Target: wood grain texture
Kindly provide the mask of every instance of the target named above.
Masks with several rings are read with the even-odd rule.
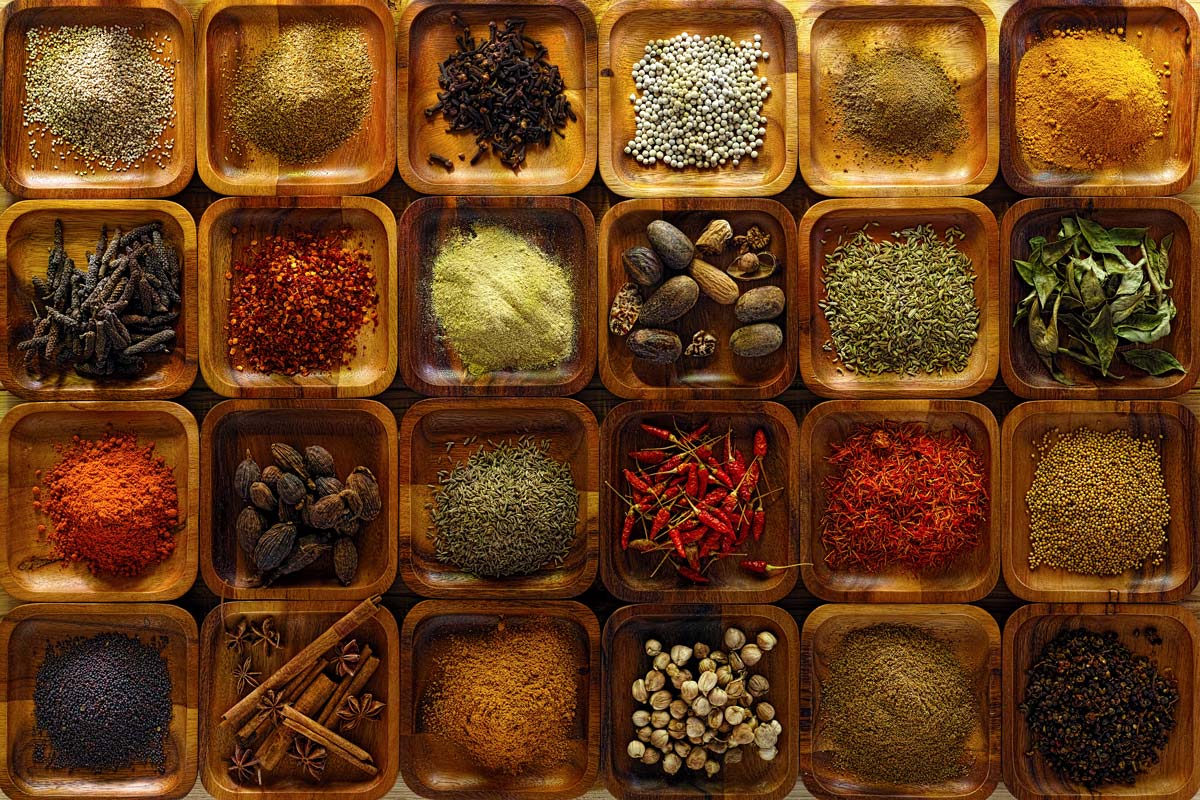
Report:
[[[421,596],[446,598],[549,599],[571,597],[582,593],[595,580],[598,560],[599,434],[596,418],[586,406],[574,400],[562,398],[493,399],[429,399],[414,405],[403,418],[400,436],[400,564],[405,583]],[[439,472],[448,471],[488,443],[511,441],[524,436],[549,443],[548,456],[569,465],[579,499],[575,541],[560,567],[548,566],[530,575],[498,579],[471,575],[438,561],[430,532],[430,511],[427,506],[435,497],[430,485],[437,486]],[[472,437],[479,437],[471,446],[461,446]]]
[[[218,404],[204,419],[201,436],[205,455],[201,473],[201,573],[209,589],[220,597],[242,600],[359,600],[379,593],[394,582],[397,565],[397,531],[399,508],[397,495],[398,451],[396,420],[389,408],[372,400],[292,401],[233,400]],[[251,562],[236,542],[236,518],[246,504],[235,493],[233,475],[248,450],[262,469],[273,462],[269,446],[279,441],[302,451],[310,445],[322,445],[333,457],[339,481],[344,479],[356,466],[366,466],[375,476],[380,488],[383,510],[377,518],[363,524],[355,539],[359,560],[357,575],[349,586],[342,586],[334,577],[329,562],[323,559],[269,587],[253,586]]]
[[[595,173],[597,153],[597,25],[590,6],[582,0],[523,0],[505,3],[494,0],[414,0],[406,5],[398,26],[399,144],[397,156],[400,175],[415,190],[429,194],[480,195],[557,195],[575,193],[584,187]],[[475,165],[469,164],[477,149],[474,136],[468,132],[447,133],[448,123],[439,113],[428,117],[423,111],[437,104],[439,65],[457,49],[455,38],[461,32],[450,23],[453,14],[469,25],[476,40],[486,39],[488,22],[500,24],[515,16],[526,20],[525,36],[541,42],[548,50],[547,61],[558,67],[566,88],[564,93],[578,119],[563,129],[564,139],[555,134],[549,146],[532,148],[523,166],[516,171],[502,164],[497,156],[487,154]],[[428,160],[431,153],[453,160],[452,172]]]
[[[197,780],[198,655],[197,626],[190,614],[175,606],[153,603],[116,604],[94,603],[33,603],[9,611],[0,623],[0,729],[3,733],[3,747],[0,751],[0,789],[12,800],[65,800],[69,798],[174,800],[190,793]],[[113,632],[135,637],[146,645],[160,645],[171,681],[172,718],[164,745],[164,771],[148,765],[137,765],[114,773],[92,774],[80,769],[64,779],[62,772],[38,763],[33,698],[37,673],[50,646],[69,639]]]
[[[797,42],[795,19],[786,7],[772,0],[727,0],[718,4],[699,0],[625,0],[611,4],[600,15],[599,51],[600,59],[599,163],[601,176],[611,191],[626,197],[697,197],[768,196],[777,194],[791,183],[797,171]],[[761,112],[768,120],[759,158],[712,169],[673,169],[664,165],[644,166],[622,152],[635,133],[635,118],[630,96],[636,92],[631,68],[645,55],[644,48],[651,39],[669,39],[684,31],[700,36],[725,35],[737,42],[760,35],[771,60],[758,63],[756,75],[767,78],[772,91]]]
[[[585,386],[595,372],[597,332],[591,323],[596,302],[596,265],[595,221],[589,209],[577,199],[566,197],[425,197],[408,206],[400,219],[400,276],[405,289],[401,297],[400,371],[406,385],[423,394],[438,396],[551,396],[574,394]],[[557,365],[540,370],[504,370],[473,377],[450,343],[441,335],[432,304],[433,261],[447,241],[458,232],[483,224],[495,224],[517,233],[560,264],[569,277],[573,288],[576,337],[573,355]]]
[[[1035,602],[1174,602],[1188,595],[1197,586],[1197,520],[1200,501],[1196,487],[1196,456],[1200,449],[1196,418],[1187,407],[1168,401],[1034,401],[1021,404],[1005,418],[1000,441],[1003,458],[1004,514],[1003,571],[1007,585],[1019,598]],[[1057,429],[1065,434],[1080,427],[1101,431],[1125,430],[1133,437],[1148,437],[1157,441],[1170,508],[1165,559],[1157,566],[1146,563],[1141,568],[1113,576],[1082,575],[1047,566],[1030,569],[1030,518],[1026,498],[1036,471],[1035,448],[1047,432]]]
[[[836,798],[955,798],[959,800],[982,800],[992,795],[1000,779],[1001,713],[1001,637],[997,623],[981,609],[965,605],[938,605],[850,604],[821,606],[805,619],[801,641],[800,693],[805,715],[801,720],[801,775],[808,790],[822,800]],[[844,636],[855,630],[882,623],[916,626],[948,644],[971,679],[977,710],[977,725],[964,744],[972,763],[964,777],[920,788],[868,782],[834,765],[829,743],[823,738],[824,721],[821,712],[821,690]]]
[[[210,189],[225,195],[366,195],[383,187],[394,172],[396,101],[395,42],[394,20],[384,0],[321,0],[315,3],[304,0],[210,0],[202,5],[198,24],[197,113],[196,122],[198,175]],[[374,70],[370,107],[360,128],[338,147],[314,164],[291,164],[248,143],[236,148],[226,122],[228,92],[239,64],[258,56],[289,24],[337,22],[362,31]]]
[[[1190,265],[1200,254],[1200,219],[1190,204],[1174,198],[1031,198],[1014,204],[1001,221],[1000,250],[1000,306],[1004,322],[1000,325],[1001,369],[1005,383],[1018,395],[1032,399],[1149,399],[1174,397],[1191,390],[1200,376],[1200,324],[1196,317],[1200,304],[1200,280],[1195,279]],[[1169,276],[1178,314],[1171,324],[1171,333],[1152,346],[1173,353],[1186,370],[1157,377],[1133,370],[1118,359],[1114,360],[1112,380],[1099,377],[1065,357],[1056,362],[1075,386],[1066,386],[1053,379],[1032,348],[1027,325],[1012,326],[1017,304],[1029,291],[1012,265],[1014,259],[1027,260],[1030,253],[1029,240],[1037,235],[1057,239],[1061,220],[1068,215],[1082,215],[1106,227],[1147,227],[1157,243],[1166,235],[1174,235],[1170,256]]]
[[[126,403],[98,402],[23,403],[0,419],[0,496],[6,498],[0,504],[0,584],[9,595],[28,601],[150,602],[175,600],[183,595],[195,581],[199,554],[199,529],[198,514],[200,451],[197,424],[190,411],[177,404],[159,401]],[[139,446],[154,446],[154,453],[173,469],[178,499],[179,525],[174,534],[176,549],[168,558],[135,577],[93,575],[85,564],[50,564],[34,570],[22,570],[20,565],[30,557],[51,555],[52,548],[38,526],[54,527],[50,519],[33,508],[42,472],[51,470],[61,459],[56,445],[68,445],[74,435],[93,440],[112,430],[135,433]]]
[[[290,601],[225,602],[206,616],[200,636],[200,721],[199,728],[200,776],[204,789],[218,800],[239,800],[270,797],[274,800],[314,800],[319,797],[336,797],[348,800],[377,800],[387,794],[398,778],[399,758],[394,746],[399,734],[399,665],[402,658],[397,623],[387,608],[380,608],[372,618],[347,637],[370,649],[381,662],[361,691],[386,704],[380,720],[365,722],[343,735],[368,752],[378,773],[369,779],[330,755],[320,784],[306,778],[291,759],[285,757],[270,775],[264,774],[263,787],[237,785],[227,769],[236,731],[221,723],[221,715],[240,699],[231,673],[240,656],[225,646],[224,628],[240,619],[256,624],[269,615],[282,635],[283,646],[267,657],[259,649],[253,653],[253,668],[265,677],[282,666],[354,607],[353,603]],[[333,670],[326,670],[327,676],[334,677]]]
[[[636,199],[615,204],[602,218],[600,230],[600,260],[597,316],[600,373],[605,385],[613,393],[628,399],[684,399],[707,400],[730,399],[767,399],[781,393],[795,378],[802,290],[795,267],[797,248],[795,221],[786,207],[772,200],[743,198],[725,199],[699,198],[695,199]],[[608,317],[613,299],[629,278],[622,264],[622,255],[629,247],[648,246],[646,226],[659,218],[670,222],[694,241],[711,220],[725,219],[739,236],[755,224],[771,236],[770,251],[777,260],[777,270],[769,278],[736,282],[741,293],[763,286],[777,286],[784,291],[787,304],[783,316],[772,321],[784,330],[784,345],[769,356],[744,359],[733,354],[729,344],[730,333],[743,325],[736,319],[733,306],[721,306],[703,293],[692,310],[666,328],[677,332],[685,348],[696,331],[707,330],[718,339],[717,352],[708,359],[682,357],[672,365],[657,365],[635,358],[621,337],[609,332]],[[719,260],[703,256],[723,271],[732,262],[735,251],[730,247]],[[675,271],[667,269],[663,279],[671,278]]]
[[[999,162],[998,19],[987,3],[980,0],[916,0],[888,3],[877,0],[819,0],[799,5],[800,64],[804,65],[799,82],[800,170],[809,186],[823,195],[844,197],[942,195],[972,195],[987,187],[997,176]],[[937,54],[946,73],[958,88],[957,98],[967,129],[967,139],[952,152],[906,166],[874,152],[853,139],[839,140],[838,114],[833,97],[837,77],[845,71],[844,60],[851,55],[870,54],[872,47],[907,46],[924,47]]]
[[[800,549],[801,575],[809,592],[825,600],[838,602],[881,603],[964,603],[977,601],[993,591],[1000,574],[1001,522],[1005,495],[1001,478],[1000,435],[995,416],[984,406],[976,402],[949,400],[887,400],[865,401],[844,400],[821,403],[804,417],[799,436],[801,499]],[[980,533],[980,544],[942,570],[917,574],[896,565],[874,574],[831,569],[825,562],[827,552],[821,537],[822,521],[828,501],[823,485],[834,471],[828,461],[832,451],[861,426],[886,422],[919,423],[931,432],[961,431],[969,437],[973,448],[982,456],[989,496],[988,521]]]
[[[469,601],[429,600],[416,605],[405,618],[401,640],[402,651],[407,655],[401,675],[401,732],[398,740],[403,780],[410,790],[421,797],[448,800],[520,800],[524,798],[566,800],[583,795],[595,782],[599,766],[601,730],[601,661],[600,626],[594,614],[586,606],[570,601],[533,602],[508,600],[482,604]],[[577,662],[576,711],[567,740],[568,751],[561,764],[545,764],[543,769],[512,777],[483,769],[458,747],[445,742],[427,728],[421,716],[426,696],[439,679],[439,662],[451,637],[466,637],[489,633],[501,626],[510,631],[547,618],[568,627],[583,657]]]
[[[1200,658],[1200,628],[1194,615],[1176,605],[1140,604],[1061,604],[1020,606],[1004,626],[1002,658],[1004,665],[1003,769],[1005,784],[1018,800],[1068,800],[1080,797],[1122,798],[1128,800],[1182,800],[1193,797],[1200,786],[1200,770],[1194,757],[1200,746],[1200,694],[1197,690],[1197,663]],[[1062,631],[1076,628],[1119,634],[1120,642],[1136,654],[1148,657],[1177,679],[1180,699],[1175,708],[1176,725],[1157,764],[1151,765],[1133,786],[1115,785],[1092,791],[1060,779],[1038,754],[1030,755],[1032,747],[1027,725],[1019,709],[1026,692],[1027,672],[1044,646]],[[1154,646],[1139,632],[1148,627],[1155,628],[1163,644]]]
[[[1200,75],[1200,53],[1191,43],[1200,26],[1195,9],[1185,0],[1021,0],[1010,8],[1002,24],[1000,40],[1000,94],[1006,98],[1015,98],[1020,60],[1035,43],[1060,28],[1124,29],[1126,41],[1143,52],[1154,69],[1168,64],[1171,77],[1164,82],[1171,109],[1164,136],[1150,145],[1132,164],[1106,167],[1092,174],[1073,172],[1055,166],[1034,163],[1022,147],[1017,134],[1014,102],[1002,103],[1000,118],[1001,166],[1005,180],[1017,191],[1025,195],[1120,196],[1175,195],[1193,182],[1196,167],[1195,128],[1197,109],[1197,79]]]
[[[0,183],[12,194],[26,198],[127,198],[168,197],[181,191],[193,177],[195,162],[195,57],[193,17],[183,5],[172,0],[16,0],[5,5],[1,21],[0,64],[3,68],[3,105],[11,110],[0,124]],[[73,155],[58,160],[43,137],[41,158],[34,159],[28,146],[29,137],[21,114],[14,112],[26,102],[25,70],[27,65],[26,40],[31,28],[77,25],[83,23],[105,26],[119,25],[134,30],[137,38],[150,38],[162,34],[162,57],[176,61],[173,101],[174,121],[160,134],[159,143],[174,142],[164,155],[165,167],[152,163],[119,171],[89,170],[85,161]]]
[[[623,800],[678,800],[701,797],[777,800],[788,795],[797,781],[797,743],[804,716],[795,681],[799,668],[801,638],[795,620],[775,605],[689,605],[651,604],[622,607],[604,625],[603,672],[604,719],[601,760],[604,783],[610,794]],[[750,744],[741,764],[724,766],[712,780],[683,767],[674,779],[668,779],[659,765],[647,765],[631,760],[625,749],[629,741],[637,737],[630,718],[638,705],[630,692],[634,681],[645,676],[652,666],[644,648],[647,639],[657,639],[668,653],[673,645],[693,646],[698,641],[723,650],[723,635],[727,627],[738,627],[750,642],[762,631],[769,631],[778,639],[775,647],[764,655],[752,672],[766,677],[770,687],[767,697],[784,729],[779,744],[780,756],[771,762],[761,761]]]
[[[990,210],[979,201],[968,199],[898,198],[823,201],[809,208],[800,223],[800,372],[806,386],[823,397],[872,399],[893,397],[970,397],[982,392],[995,381],[999,366],[1002,319],[1000,314],[997,220]],[[827,259],[843,239],[878,223],[870,234],[875,241],[889,240],[895,231],[922,224],[932,224],[940,238],[948,228],[956,226],[967,236],[956,246],[970,258],[975,273],[974,292],[979,319],[978,336],[964,370],[960,373],[900,375],[895,374],[861,375],[834,361],[836,351],[825,351],[825,343],[831,341],[831,328],[819,303],[828,299],[823,276]]]
[[[204,314],[200,326],[200,367],[210,388],[227,397],[320,399],[367,397],[381,393],[395,378],[398,355],[398,281],[396,265],[397,236],[395,215],[383,202],[368,197],[224,198],[209,206],[199,224],[199,293]],[[305,232],[319,235],[347,230],[346,246],[363,249],[375,275],[377,324],[365,323],[353,343],[356,350],[348,364],[335,370],[315,371],[305,375],[268,374],[237,369],[230,353],[225,326],[229,315],[235,265],[244,263],[261,238]]]

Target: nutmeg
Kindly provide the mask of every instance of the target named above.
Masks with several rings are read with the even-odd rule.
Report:
[[[733,235],[732,225],[727,220],[717,219],[711,221],[696,240],[695,247],[698,252],[711,256],[717,256],[723,253]]]
[[[623,266],[630,279],[634,282],[644,287],[653,286],[661,280],[663,275],[663,265],[657,254],[650,247],[639,246],[626,249],[621,257]]]
[[[736,282],[721,270],[698,258],[692,261],[689,267],[689,273],[704,293],[716,302],[722,305],[730,305],[736,302],[740,293]]]

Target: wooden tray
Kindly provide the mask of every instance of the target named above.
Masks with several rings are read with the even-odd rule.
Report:
[[[208,386],[226,397],[335,398],[379,395],[394,380],[397,362],[397,276],[394,262],[397,244],[395,216],[381,201],[366,197],[332,198],[222,198],[207,208],[200,222],[200,302],[207,312],[201,322],[200,364]],[[297,231],[323,233],[345,228],[352,231],[350,242],[367,250],[375,272],[379,314],[378,326],[364,325],[356,340],[359,349],[349,365],[334,371],[315,372],[305,376],[236,371],[229,356],[225,328],[233,283],[226,276],[262,236]]]
[[[800,568],[806,588],[821,599],[834,602],[963,603],[978,601],[990,593],[999,579],[1002,505],[999,427],[991,411],[980,403],[948,400],[846,401],[821,402],[804,417],[800,435],[802,497],[808,499],[802,510],[800,562],[812,562]],[[876,424],[886,421],[921,423],[934,432],[958,429],[967,434],[984,459],[989,489],[989,521],[979,546],[942,571],[914,574],[898,566],[873,574],[834,570],[825,563],[826,551],[821,539],[821,522],[828,502],[822,486],[832,471],[827,461],[833,449],[862,424]]]
[[[883,5],[864,0],[820,0],[804,9],[800,22],[800,59],[808,68],[799,82],[800,129],[800,169],[808,185],[820,194],[845,197],[939,195],[972,195],[988,187],[997,175],[999,160],[998,110],[998,61],[999,24],[989,4],[976,0],[919,0]],[[850,159],[867,151],[853,140],[843,143],[835,140],[826,98],[830,71],[846,53],[876,43],[925,45],[941,55],[950,78],[960,86],[958,97],[968,129],[968,139],[951,154],[936,154],[934,158],[906,168],[879,158]]]
[[[596,273],[595,224],[590,210],[576,198],[561,197],[425,197],[409,205],[399,222],[403,245],[400,250],[401,284],[407,287],[401,298],[401,337],[400,370],[405,383],[419,393],[438,396],[525,396],[572,395],[586,386],[594,373],[596,357],[596,330],[589,324],[596,301]],[[437,341],[437,326],[433,319],[429,288],[432,272],[431,261],[446,238],[456,230],[482,222],[496,222],[527,235],[535,245],[560,259],[574,281],[577,336],[575,353],[569,360],[553,368],[536,371],[505,371],[476,378],[469,377],[459,357],[446,345]]]
[[[766,605],[709,605],[697,606],[655,604],[620,607],[604,625],[603,671],[605,712],[601,759],[605,786],[613,796],[627,800],[677,800],[696,797],[727,797],[745,800],[776,800],[788,796],[796,782],[800,729],[804,718],[794,683],[799,667],[801,638],[794,619],[780,608]],[[643,647],[647,639],[657,638],[668,651],[671,646],[701,641],[720,648],[726,627],[739,627],[749,638],[764,630],[772,632],[779,641],[773,650],[765,654],[754,671],[767,677],[770,687],[768,697],[784,730],[779,743],[779,757],[767,763],[748,752],[740,764],[723,767],[714,780],[698,777],[684,766],[673,778],[665,775],[659,765],[649,766],[633,761],[624,749],[635,733],[629,719],[637,706],[629,687],[651,667]]]
[[[382,188],[393,174],[396,109],[395,36],[392,13],[382,0],[321,0],[315,3],[304,0],[213,0],[202,5],[198,25],[199,57],[197,75],[198,104],[196,154],[200,178],[214,192],[230,195],[364,195]],[[345,142],[319,162],[301,165],[281,163],[276,156],[248,146],[248,155],[234,153],[225,123],[225,96],[238,60],[236,50],[255,56],[276,37],[283,26],[300,22],[338,22],[362,29],[375,72],[371,91],[373,103],[361,128]]]
[[[1194,279],[1189,266],[1200,251],[1200,220],[1191,206],[1176,198],[1102,198],[1042,198],[1019,201],[1006,212],[1001,224],[1000,306],[1005,324],[1000,325],[1001,367],[1005,383],[1020,397],[1034,399],[1143,399],[1171,397],[1185,393],[1195,386],[1200,362],[1200,324],[1194,318],[1193,309],[1200,308],[1200,281]],[[1058,364],[1077,385],[1068,387],[1054,380],[1032,349],[1025,324],[1015,329],[1012,324],[1017,304],[1027,293],[1013,265],[1013,260],[1029,258],[1028,240],[1034,236],[1057,237],[1060,219],[1079,212],[1106,226],[1149,227],[1156,241],[1168,234],[1174,234],[1169,274],[1178,311],[1169,336],[1152,345],[1172,352],[1187,371],[1156,377],[1136,372],[1117,360],[1118,381],[1095,377],[1064,357]]]
[[[621,552],[619,540],[626,508],[611,487],[624,489],[622,470],[632,464],[625,454],[633,450],[661,445],[638,427],[643,421],[673,429],[672,418],[688,431],[711,419],[714,432],[732,429],[735,444],[745,452],[759,426],[766,430],[769,444],[761,485],[779,491],[766,501],[766,527],[760,542],[745,545],[748,558],[763,559],[776,566],[799,562],[799,433],[793,414],[781,405],[768,402],[677,401],[673,402],[638,401],[624,403],[609,411],[601,428],[601,474],[606,484],[601,493],[601,518],[600,573],[606,589],[619,599],[632,602],[658,601],[688,603],[774,602],[790,594],[799,576],[794,569],[776,571],[765,577],[749,574],[738,567],[739,558],[725,558],[706,572],[713,582],[701,588],[665,568],[652,576],[658,560],[629,550]]]
[[[162,399],[180,396],[192,386],[198,372],[196,225],[187,210],[173,202],[153,200],[40,200],[16,203],[0,214],[0,262],[7,266],[0,270],[0,336],[5,344],[0,349],[0,381],[7,390],[26,400],[113,400]],[[34,299],[32,276],[45,277],[56,219],[63,220],[64,246],[78,269],[86,269],[85,253],[94,251],[101,227],[107,225],[111,233],[119,226],[126,231],[148,222],[162,221],[165,238],[173,241],[181,258],[181,304],[174,349],[168,354],[147,355],[148,371],[135,379],[113,379],[102,383],[81,377],[71,369],[43,377],[30,372],[16,344],[27,335]]]
[[[1008,588],[1022,600],[1040,602],[1171,602],[1183,599],[1195,588],[1200,577],[1196,570],[1198,497],[1192,476],[1200,443],[1195,417],[1185,406],[1165,401],[1100,402],[1038,401],[1021,403],[1005,417],[1002,431],[1003,485],[1006,489],[1003,552],[1003,574]],[[1029,569],[1029,516],[1025,498],[1032,483],[1035,468],[1034,447],[1046,432],[1057,427],[1065,433],[1078,427],[1089,427],[1103,431],[1124,429],[1134,436],[1159,437],[1163,473],[1170,502],[1170,519],[1167,530],[1167,556],[1163,564],[1125,572],[1118,576],[1088,576],[1043,566],[1036,570]]]
[[[199,438],[195,419],[184,407],[169,402],[147,401],[136,403],[94,402],[68,403],[24,403],[11,408],[0,421],[0,494],[7,499],[0,506],[0,586],[15,599],[27,601],[168,601],[181,597],[195,582],[198,558]],[[54,445],[70,442],[73,435],[95,439],[110,430],[136,433],[140,445],[155,444],[155,453],[173,468],[179,501],[179,529],[175,531],[176,552],[136,577],[94,576],[83,563],[66,565],[50,564],[33,571],[22,570],[20,566],[28,557],[49,555],[51,551],[44,534],[37,533],[38,524],[53,525],[49,518],[34,511],[34,488],[40,483],[38,472],[51,469],[60,461]]]
[[[0,727],[4,732],[4,745],[0,752],[0,789],[13,800],[85,798],[101,800],[105,798],[174,800],[190,793],[198,775],[196,738],[198,695],[196,623],[188,613],[177,607],[163,604],[40,603],[18,606],[0,621]],[[107,775],[53,771],[35,762],[33,694],[37,672],[44,658],[47,642],[109,632],[135,636],[144,642],[161,641],[171,680],[173,714],[165,747],[165,770],[160,774],[155,767],[140,766]]]
[[[599,455],[598,428],[594,415],[586,406],[572,399],[547,398],[543,399],[429,399],[414,405],[404,416],[401,429],[400,484],[400,540],[402,577],[407,585],[422,596],[452,598],[552,599],[579,595],[591,585],[596,576],[598,553]],[[527,435],[550,442],[550,456],[569,463],[579,495],[579,517],[574,545],[561,568],[548,568],[528,576],[494,579],[470,575],[438,561],[429,535],[431,491],[428,487],[438,483],[438,473],[464,460],[473,447],[448,452],[447,448],[477,435],[479,444]]]
[[[481,195],[566,195],[583,189],[594,175],[597,155],[597,28],[592,11],[583,0],[520,0],[511,3],[492,0],[455,0],[451,2],[416,0],[406,5],[399,21],[399,135],[398,164],[401,177],[411,188],[426,194]],[[503,165],[498,157],[487,155],[473,166],[469,163],[476,151],[475,138],[470,132],[446,133],[447,124],[440,114],[428,116],[423,111],[437,103],[439,66],[456,48],[455,37],[462,32],[451,25],[450,19],[455,13],[470,26],[476,39],[486,39],[489,20],[502,24],[511,17],[526,19],[526,35],[547,47],[549,63],[559,66],[566,88],[565,94],[577,116],[547,148],[531,148],[519,173]],[[453,160],[453,172],[428,161],[431,152]]]
[[[792,14],[775,0],[730,0],[717,4],[699,0],[623,0],[610,6],[600,18],[600,117],[599,168],[604,181],[613,192],[626,197],[694,197],[771,196],[790,186],[797,170],[796,79],[797,68],[796,27]],[[772,91],[761,114],[769,119],[759,159],[714,169],[674,169],[663,166],[644,167],[622,152],[635,131],[635,120],[630,95],[636,92],[631,71],[650,39],[668,39],[684,31],[696,35],[726,35],[736,42],[761,34],[763,47],[772,58],[759,63],[756,74],[767,79]]]
[[[801,641],[801,702],[806,714],[801,718],[801,772],[805,787],[818,798],[954,798],[958,800],[982,800],[994,793],[1000,777],[1001,700],[1000,631],[994,619],[981,609],[966,605],[935,605],[921,606],[875,604],[867,605],[823,605],[805,619]],[[828,677],[832,656],[844,636],[854,630],[882,623],[918,626],[948,643],[972,676],[980,723],[965,744],[975,761],[965,777],[933,786],[910,787],[865,783],[856,776],[835,767],[827,750],[821,749],[822,723],[820,703],[822,681]]]
[[[399,768],[394,744],[398,738],[400,714],[399,668],[401,652],[397,627],[393,614],[382,606],[375,616],[347,637],[371,646],[372,654],[380,658],[380,665],[362,690],[387,704],[380,719],[358,727],[347,737],[370,753],[379,773],[369,781],[332,759],[327,762],[330,778],[318,785],[304,778],[299,771],[280,767],[287,777],[269,782],[265,775],[263,788],[234,784],[227,769],[233,746],[233,731],[221,724],[221,715],[240,699],[230,674],[237,660],[224,643],[224,621],[244,618],[252,623],[272,615],[285,645],[266,660],[259,651],[253,663],[265,676],[273,669],[277,669],[351,609],[354,603],[291,601],[230,602],[218,606],[206,616],[201,634],[201,681],[199,749],[203,759],[200,775],[203,788],[217,800],[270,797],[276,800],[310,800],[321,795],[352,800],[378,800],[394,786]],[[292,764],[285,756],[282,764]]]
[[[600,629],[594,613],[582,604],[568,601],[534,602],[507,601],[482,604],[466,601],[431,600],[418,604],[405,616],[401,644],[407,659],[401,675],[401,728],[399,743],[402,778],[411,791],[424,798],[486,798],[564,800],[584,795],[596,782],[601,734]],[[499,622],[510,626],[548,618],[571,624],[586,654],[586,662],[579,665],[576,714],[570,738],[572,752],[568,763],[547,773],[504,777],[478,767],[461,750],[443,744],[426,731],[420,719],[420,705],[428,687],[436,678],[434,659],[430,653],[449,637],[493,629]]]
[[[794,218],[781,203],[763,199],[700,199],[644,199],[621,202],[610,208],[600,223],[599,350],[600,373],[606,388],[621,397],[635,399],[766,399],[780,394],[794,381],[801,312],[800,283],[795,267],[797,249]],[[706,328],[718,338],[718,351],[712,358],[702,360],[683,357],[673,365],[659,366],[633,358],[623,339],[609,332],[608,317],[612,299],[629,279],[622,265],[621,254],[631,246],[648,246],[645,230],[649,222],[665,218],[694,240],[712,219],[727,219],[739,235],[754,224],[771,235],[772,251],[779,265],[771,278],[736,282],[742,292],[768,285],[782,287],[788,303],[783,316],[774,321],[785,331],[784,345],[773,354],[760,358],[737,358],[728,347],[729,335],[740,326],[731,307],[720,306],[703,294],[693,310],[667,328],[677,331],[686,347],[695,331]]]
[[[1197,720],[1200,715],[1200,696],[1195,688],[1200,634],[1194,615],[1177,605],[1054,604],[1021,606],[1008,618],[1003,635],[1004,686],[1003,753],[1003,774],[1005,786],[1018,800],[1060,800],[1085,796],[1150,800],[1182,800],[1193,797],[1200,785],[1200,777],[1194,757],[1200,742]],[[1027,670],[1043,647],[1063,630],[1080,627],[1100,632],[1116,631],[1122,643],[1135,653],[1153,659],[1162,668],[1169,668],[1179,683],[1180,700],[1176,708],[1176,726],[1159,761],[1132,786],[1113,785],[1091,793],[1077,785],[1065,783],[1036,755],[1027,755],[1031,748],[1027,727],[1018,707],[1025,695]],[[1132,632],[1148,626],[1155,627],[1164,643],[1156,647]]]
[[[165,197],[177,194],[190,182],[195,166],[194,94],[193,83],[195,52],[192,16],[180,3],[170,0],[16,0],[4,8],[2,18],[2,63],[5,80],[3,102],[10,111],[0,128],[2,156],[0,160],[0,184],[15,196],[29,198],[128,198]],[[31,28],[77,25],[84,23],[99,26],[143,27],[146,35],[165,34],[162,56],[177,60],[174,90],[175,123],[163,132],[162,141],[175,140],[162,169],[153,163],[125,171],[111,172],[98,168],[94,174],[76,175],[86,164],[73,157],[53,163],[49,149],[44,150],[40,164],[32,159],[21,114],[15,112],[25,104],[26,37]]]
[[[201,483],[201,573],[209,589],[219,597],[241,600],[357,600],[383,591],[394,582],[397,560],[396,531],[398,514],[395,476],[397,472],[397,435],[395,418],[388,408],[372,400],[320,401],[269,401],[236,400],[219,403],[206,414],[202,429],[204,459]],[[235,542],[236,519],[244,505],[233,489],[233,474],[249,448],[261,468],[272,462],[268,446],[278,440],[301,449],[313,444],[324,446],[333,456],[340,481],[357,465],[367,466],[376,477],[382,494],[383,511],[378,518],[363,526],[356,538],[359,556],[358,574],[351,586],[341,586],[322,562],[271,587],[252,588],[248,559]]]
[[[914,397],[970,397],[985,391],[995,381],[998,372],[1000,332],[997,222],[988,207],[972,199],[907,198],[903,199],[865,199],[825,201],[810,208],[800,223],[800,297],[802,303],[799,352],[801,376],[806,386],[821,397],[877,398]],[[826,257],[836,248],[840,235],[858,233],[865,225],[880,222],[872,237],[878,241],[890,236],[891,232],[921,224],[933,224],[940,237],[948,226],[958,226],[968,237],[957,244],[971,259],[977,276],[975,283],[976,304],[979,311],[978,338],[964,371],[958,374],[897,376],[893,375],[861,376],[832,361],[833,354],[822,349],[831,336],[829,325],[817,303],[826,299],[823,276]]]
[[[1000,92],[1004,98],[1014,98],[1020,60],[1031,46],[1058,27],[1124,29],[1129,42],[1144,52],[1155,67],[1170,63],[1171,78],[1167,82],[1171,111],[1165,136],[1144,151],[1137,163],[1125,168],[1112,168],[1096,174],[1077,173],[1031,164],[1026,158],[1016,133],[1014,103],[1003,102],[1000,115],[1001,165],[1005,179],[1012,188],[1025,195],[1075,195],[1155,196],[1177,194],[1192,183],[1195,172],[1195,131],[1196,101],[1193,83],[1200,71],[1200,54],[1190,44],[1197,32],[1198,22],[1195,11],[1185,0],[1020,0],[1005,14],[1000,37]]]

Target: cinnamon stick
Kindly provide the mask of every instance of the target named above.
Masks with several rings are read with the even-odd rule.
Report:
[[[283,724],[308,739],[320,745],[353,765],[355,761],[369,765],[372,759],[370,753],[290,706],[285,706],[283,710]]]
[[[360,655],[359,668],[353,673],[342,677],[333,695],[315,719],[321,724],[327,725],[347,695],[356,675],[361,671],[366,662],[371,656],[371,649],[369,644],[363,647]]]
[[[259,711],[237,732],[236,737],[244,747],[253,747],[256,742],[263,741],[276,725],[276,721],[271,713],[264,711]],[[328,665],[328,660],[323,658],[316,662],[281,689],[284,702],[293,703]]]
[[[327,706],[318,719],[321,724],[330,725],[346,697],[357,695],[365,686],[376,670],[380,663],[380,659],[372,656],[357,670],[349,687],[337,705],[333,707],[330,716],[326,718],[325,711],[329,711],[331,706]]]
[[[295,737],[294,732],[282,725],[275,728],[257,753],[262,769],[269,772],[276,769]],[[294,707],[302,713],[314,713],[326,703],[336,687],[335,682],[322,673],[295,702]],[[285,709],[294,708],[286,705]]]

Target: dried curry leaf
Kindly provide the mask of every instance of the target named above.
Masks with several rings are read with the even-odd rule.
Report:
[[[1152,375],[1159,376],[1173,372],[1184,372],[1185,370],[1182,364],[1170,353],[1160,349],[1148,348],[1146,349],[1132,349],[1121,352],[1122,357],[1130,366]]]

